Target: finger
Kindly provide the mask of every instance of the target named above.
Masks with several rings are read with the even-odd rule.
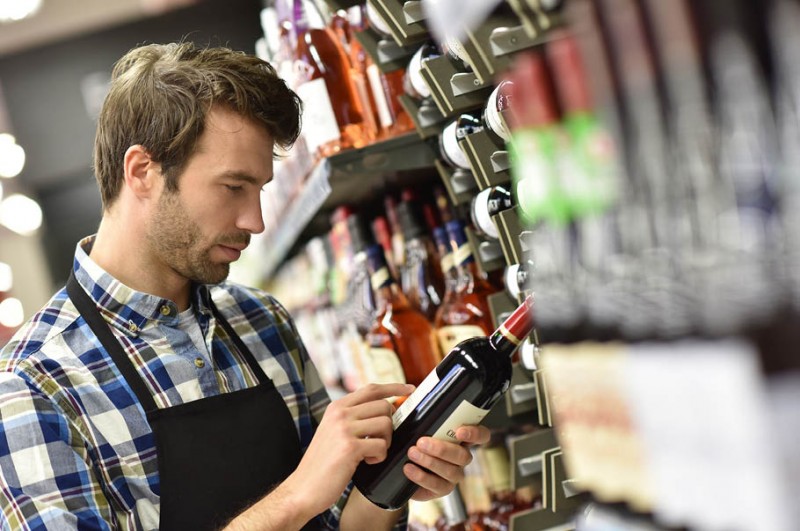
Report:
[[[408,452],[409,459],[415,464],[427,470],[452,484],[458,483],[464,477],[463,467],[443,460],[425,453],[420,450],[416,447],[411,447]]]
[[[377,400],[356,405],[351,407],[351,417],[359,420],[380,417],[391,417],[394,411],[392,404],[385,400]]]
[[[414,386],[409,384],[370,384],[357,390],[340,399],[343,404],[347,406],[352,406],[372,401],[410,394],[414,390]]]
[[[460,467],[464,467],[472,461],[472,455],[470,450],[459,444],[452,442],[435,439],[431,437],[422,437],[417,441],[416,446],[424,453],[440,459]]]
[[[390,442],[393,431],[392,419],[388,417],[377,417],[372,418],[354,421],[350,426],[350,433],[357,438],[363,438],[367,437],[374,438],[380,438]]]
[[[411,463],[407,463],[403,468],[404,475],[411,481],[423,488],[434,493],[435,497],[443,496],[453,490],[455,485],[438,476],[425,471],[419,467]]]
[[[369,464],[375,464],[381,462],[386,458],[389,446],[388,442],[381,438],[369,438],[358,441],[360,458],[367,462]]]
[[[470,446],[479,445],[483,445],[489,442],[491,433],[489,429],[483,426],[462,426],[455,431],[456,438],[463,443],[465,443]]]

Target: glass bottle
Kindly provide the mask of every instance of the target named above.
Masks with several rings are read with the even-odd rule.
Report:
[[[418,486],[405,477],[402,467],[409,462],[408,451],[422,436],[431,436],[441,440],[456,441],[455,430],[462,426],[479,424],[492,407],[503,395],[510,385],[511,357],[519,345],[532,329],[532,297],[528,297],[490,336],[473,337],[458,344],[403,403],[393,415],[394,431],[386,459],[380,463],[373,465],[362,463],[357,467],[353,480],[359,491],[373,503],[385,509],[396,509],[408,502]]]
[[[381,245],[376,244],[367,248],[367,260],[376,302],[376,314],[371,328],[366,337],[369,350],[370,362],[376,373],[376,381],[380,383],[399,382],[407,382],[418,386],[441,358],[433,328],[424,315],[415,310],[404,295],[389,271]]]
[[[426,228],[421,222],[415,208],[416,202],[405,201],[398,205],[398,216],[405,243],[406,266],[402,280],[402,289],[412,306],[425,315],[432,323],[435,318],[436,312],[441,304],[445,289],[444,277],[436,261],[437,252],[434,244],[427,234]]]
[[[479,271],[461,221],[455,220],[445,224],[448,234],[456,268],[458,281],[455,297],[447,304],[440,306],[436,316],[435,324],[440,346],[443,352],[448,352],[457,344],[465,338],[489,334],[493,328],[487,297],[497,290],[483,277]]]
[[[331,31],[326,28],[316,7],[310,0],[294,0],[293,18],[296,41],[294,72],[296,80],[296,90],[304,105],[304,135],[311,151],[325,157],[344,149],[364,144],[362,112],[349,73],[347,57]]]

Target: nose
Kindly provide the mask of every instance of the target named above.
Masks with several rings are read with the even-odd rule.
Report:
[[[249,200],[246,208],[241,213],[238,218],[237,228],[247,231],[252,234],[257,234],[265,231],[265,225],[263,217],[261,199],[262,194],[258,193],[253,199]]]

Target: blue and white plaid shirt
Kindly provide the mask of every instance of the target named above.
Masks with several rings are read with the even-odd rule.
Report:
[[[0,515],[4,529],[156,529],[159,521],[159,479],[155,443],[142,406],[62,288],[0,351]],[[77,245],[74,266],[76,278],[91,297],[151,391],[159,409],[257,385],[257,379],[212,315],[208,303],[209,297],[250,350],[282,395],[294,419],[303,451],[307,448],[330,400],[286,310],[266,293],[232,284],[195,287],[191,301],[207,346],[207,352],[199,352],[188,335],[178,328],[178,311],[174,302],[130,289],[99,267],[83,250],[94,237],[86,238]],[[338,504],[318,517],[323,526],[336,530],[347,491]],[[402,520],[396,528],[406,527]]]

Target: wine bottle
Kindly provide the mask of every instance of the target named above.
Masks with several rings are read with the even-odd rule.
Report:
[[[431,91],[421,74],[422,65],[428,60],[442,55],[433,43],[426,43],[419,48],[412,57],[409,63],[404,81],[404,88],[406,93],[412,97],[419,100],[423,100],[431,97]]]
[[[297,38],[295,56],[296,91],[304,103],[304,123],[309,125],[303,132],[311,152],[325,157],[358,144],[363,145],[363,117],[349,73],[347,57],[331,32],[324,25],[321,17],[314,4],[306,6],[307,0],[294,0],[294,28]]]
[[[428,236],[415,208],[416,202],[404,201],[399,204],[397,210],[399,220],[405,243],[406,265],[402,279],[402,289],[412,306],[422,313],[432,322],[441,303],[445,288],[445,282],[441,270],[435,260],[436,254],[436,249],[434,244]]]
[[[449,494],[440,499],[443,514],[443,518],[436,524],[436,529],[440,531],[466,531],[468,516],[465,508],[464,503],[458,488],[456,488]]]
[[[376,302],[377,310],[372,326],[366,338],[369,349],[369,363],[376,373],[375,382],[380,383],[407,382],[419,386],[428,373],[434,368],[441,358],[433,328],[425,316],[412,307],[389,272],[382,247],[376,243],[367,249],[367,260]]]
[[[418,487],[403,474],[403,466],[410,461],[406,454],[420,437],[427,436],[456,443],[455,432],[460,426],[478,424],[508,389],[511,375],[511,356],[532,328],[532,297],[528,297],[491,336],[474,337],[459,343],[425,379],[393,415],[394,431],[386,459],[380,463],[372,465],[361,462],[352,478],[359,491],[373,503],[385,509],[397,509],[406,504]]]
[[[475,227],[482,235],[495,240],[499,238],[498,228],[491,217],[513,207],[514,203],[511,192],[503,186],[495,186],[483,190],[474,197],[471,203],[471,218]]]
[[[349,308],[348,313],[360,334],[367,334],[373,322],[376,309],[375,297],[371,286],[369,270],[367,259],[367,249],[376,243],[372,233],[364,225],[359,214],[353,213],[347,220],[347,226],[350,237],[353,254],[353,262],[349,285],[348,304]]]
[[[439,145],[440,151],[445,161],[451,166],[458,169],[471,170],[471,166],[467,157],[460,145],[459,141],[469,134],[473,134],[484,130],[485,126],[480,118],[477,114],[463,113],[455,120],[449,123],[443,130],[439,137]],[[500,144],[498,140],[498,149],[500,149]]]
[[[446,224],[458,280],[455,296],[446,304],[442,304],[437,312],[435,324],[442,352],[448,352],[464,338],[490,334],[494,327],[492,322],[487,297],[497,291],[479,271],[461,221],[455,220]]]

